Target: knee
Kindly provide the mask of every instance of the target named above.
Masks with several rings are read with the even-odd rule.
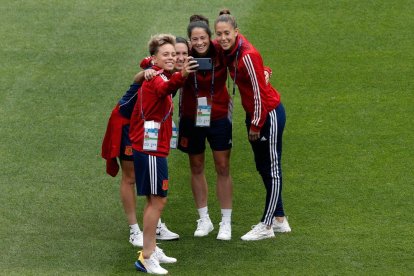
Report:
[[[151,200],[152,206],[154,208],[161,212],[164,208],[167,202],[167,197],[154,196],[153,200]]]
[[[215,164],[215,168],[217,175],[226,177],[229,176],[230,172],[229,162],[220,162]]]
[[[200,162],[193,162],[191,165],[191,171],[193,175],[199,175],[204,173],[204,163]]]
[[[129,161],[124,161],[121,166],[122,168],[122,183],[126,185],[135,185],[136,180],[135,177],[135,173],[133,165],[133,163]]]
[[[131,174],[123,174],[122,177],[122,183],[125,185],[135,185],[135,174],[133,173]]]

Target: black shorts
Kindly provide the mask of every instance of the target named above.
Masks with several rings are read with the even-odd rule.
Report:
[[[210,127],[196,127],[194,120],[186,119],[184,118],[180,120],[179,126],[178,149],[186,153],[191,154],[199,154],[204,152],[206,147],[206,138],[210,145],[210,148],[214,151],[222,151],[231,149],[232,145],[232,125],[227,118],[211,121]]]
[[[128,161],[132,161],[134,160],[133,157],[132,145],[129,136],[129,125],[124,125],[122,129],[122,133],[121,142],[120,152],[119,159],[122,160]]]

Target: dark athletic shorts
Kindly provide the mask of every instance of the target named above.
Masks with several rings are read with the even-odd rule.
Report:
[[[178,149],[186,153],[191,154],[199,154],[204,152],[206,147],[206,140],[208,140],[210,147],[213,151],[222,151],[231,149],[232,145],[232,125],[227,118],[211,121],[210,127],[196,127],[194,121],[189,119],[184,118],[180,120],[179,126]]]
[[[159,157],[133,150],[134,160],[134,166],[135,170],[137,194],[140,195],[157,195],[162,197],[166,197],[168,192],[169,185],[168,184],[168,169],[167,158],[163,157]]]
[[[133,156],[132,145],[129,136],[129,125],[124,125],[122,129],[122,133],[121,142],[120,152],[119,159],[127,161],[133,161]]]

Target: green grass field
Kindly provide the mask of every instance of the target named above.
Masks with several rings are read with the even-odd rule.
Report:
[[[414,2],[409,0],[289,1],[285,0],[237,1],[114,1],[0,0],[0,188],[0,274],[5,275],[89,275],[136,274],[133,266],[136,250],[128,242],[128,229],[119,198],[119,177],[111,178],[105,174],[104,160],[100,156],[101,142],[110,112],[129,85],[142,57],[147,55],[146,44],[151,34],[168,32],[185,37],[189,15],[202,13],[213,21],[221,8],[228,7],[237,18],[241,31],[261,52],[266,64],[273,69],[272,84],[280,91],[287,114],[283,161],[285,207],[293,232],[273,239],[256,242],[242,242],[239,238],[260,220],[264,201],[264,188],[255,169],[244,126],[244,114],[237,95],[233,135],[232,170],[234,185],[233,238],[229,243],[216,240],[220,211],[215,196],[215,176],[209,150],[207,164],[207,178],[210,184],[209,211],[216,228],[209,237],[195,239],[193,235],[198,217],[191,194],[187,156],[174,150],[169,157],[171,186],[168,203],[163,216],[170,228],[181,235],[179,242],[164,242],[159,246],[180,261],[176,264],[164,266],[174,275],[333,275],[337,274],[382,275],[412,275],[414,268],[414,183],[413,179],[414,117]],[[139,197],[137,210],[140,215],[145,200]]]

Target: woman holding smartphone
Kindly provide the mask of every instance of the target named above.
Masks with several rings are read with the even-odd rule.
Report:
[[[143,247],[143,234],[139,226],[136,216],[136,188],[134,166],[131,142],[129,138],[129,127],[131,114],[136,102],[137,92],[141,86],[145,76],[144,71],[135,74],[134,81],[113,110],[109,119],[107,128],[102,146],[102,157],[107,159],[107,173],[114,177],[118,174],[119,166],[117,160],[118,157],[121,168],[121,174],[120,194],[122,203],[129,225],[129,242],[134,246]],[[181,37],[177,37],[175,46],[176,54],[176,61],[175,70],[182,70],[185,61],[189,53],[189,46],[186,40]],[[179,239],[179,235],[169,230],[166,225],[160,219],[158,222],[156,236],[158,240],[175,240]],[[151,58],[145,58],[140,65],[143,70],[152,66],[151,62]]]
[[[130,138],[132,143],[137,189],[138,195],[146,196],[147,202],[143,214],[143,250],[139,252],[138,260],[134,263],[137,270],[154,274],[166,274],[169,272],[161,267],[159,263],[173,263],[178,261],[174,258],[168,257],[156,246],[156,230],[157,224],[166,203],[169,187],[167,157],[169,153],[172,134],[172,117],[173,107],[172,94],[183,85],[190,72],[194,72],[196,66],[187,59],[181,71],[173,73],[176,60],[175,37],[171,35],[154,35],[148,43],[149,51],[152,57],[153,69],[157,72],[155,76],[149,80],[143,82],[142,87],[138,90],[137,101],[131,116],[130,131]]]
[[[208,187],[205,175],[205,156],[206,140],[208,140],[212,151],[217,178],[216,183],[216,191],[221,210],[222,219],[217,237],[220,240],[231,240],[232,186],[232,180],[230,174],[230,153],[232,145],[232,123],[229,119],[229,109],[230,97],[226,88],[227,68],[223,61],[222,51],[219,45],[213,43],[211,39],[211,31],[206,17],[199,15],[192,15],[187,30],[191,46],[191,55],[195,58],[206,58],[207,66],[204,70],[200,69],[189,76],[182,90],[180,100],[180,115],[178,149],[188,154],[191,174],[191,185],[196,207],[200,217],[197,221],[197,227],[193,236],[200,237],[208,235],[214,228],[213,224],[209,216],[207,203],[208,193]],[[205,65],[200,63],[200,68]]]

